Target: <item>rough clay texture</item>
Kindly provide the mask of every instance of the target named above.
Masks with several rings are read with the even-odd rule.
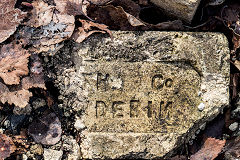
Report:
[[[150,0],[150,1],[158,6],[164,10],[167,14],[172,15],[181,19],[185,21],[190,23],[192,20],[194,16],[199,4],[201,0]]]
[[[54,57],[54,61],[57,75],[55,83],[60,89],[60,94],[59,99],[64,103],[60,105],[64,108],[71,108],[72,112],[77,112],[75,127],[80,133],[81,139],[80,147],[81,153],[81,158],[97,159],[116,158],[124,159],[135,158],[158,158],[162,157],[166,158],[172,154],[176,149],[190,139],[190,138],[200,126],[216,117],[229,102],[228,90],[230,65],[226,62],[229,57],[229,52],[227,40],[224,35],[216,33],[195,33],[173,32],[113,32],[114,38],[113,42],[109,37],[97,35],[92,37],[80,44],[70,42]],[[199,111],[198,107],[201,103],[204,107],[203,111]]]

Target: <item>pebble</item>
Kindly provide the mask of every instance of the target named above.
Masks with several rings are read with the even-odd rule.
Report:
[[[28,159],[27,155],[23,154],[22,155],[22,160],[27,160]]]
[[[11,123],[10,124],[10,120],[5,120],[3,124],[6,128],[9,128]]]
[[[42,155],[43,154],[43,150],[42,145],[38,144],[34,144],[36,145],[32,145],[30,148],[31,153],[39,155]]]
[[[198,107],[199,111],[203,111],[205,107],[204,103],[200,103]]]
[[[230,131],[231,130],[232,131],[236,131],[238,127],[238,123],[236,122],[235,122],[233,123],[229,126]]]
[[[200,131],[199,128],[195,133],[197,136],[200,132]]]
[[[85,126],[82,121],[78,118],[77,119],[75,122],[74,126],[77,130],[81,130],[85,128]]]
[[[44,145],[53,145],[57,143],[61,138],[62,131],[61,124],[60,120],[59,119],[54,112],[46,115],[36,120],[31,123],[28,129],[29,134],[32,136],[35,142],[40,143]]]
[[[61,149],[60,151],[49,149],[44,148],[44,152],[43,157],[44,155],[44,160],[61,160],[62,158],[63,152]]]
[[[202,124],[199,128],[201,130],[205,130],[206,126],[206,122]]]
[[[46,101],[43,99],[39,98],[35,100],[34,100],[32,104],[33,108],[36,109],[42,107],[46,105]]]

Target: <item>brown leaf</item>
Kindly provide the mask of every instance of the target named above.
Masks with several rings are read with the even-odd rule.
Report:
[[[239,71],[240,69],[240,61],[236,60],[235,60],[233,64],[234,64],[236,68],[238,68]]]
[[[30,72],[30,76],[26,77],[23,78],[21,82],[22,82],[22,89],[29,90],[27,89],[34,88],[41,88],[46,90],[45,82],[44,77],[43,69],[40,58],[39,57],[37,54],[33,54],[31,57],[31,63]]]
[[[234,46],[233,45],[233,50],[236,51],[240,46],[240,21],[239,17],[240,11],[240,5],[238,4],[232,4],[234,5],[225,6],[223,7],[222,12],[221,18],[222,18],[225,25],[226,26],[230,29],[233,33],[232,41]]]
[[[111,32],[106,25],[102,24],[95,23],[87,20],[83,20],[79,19],[79,20],[82,24],[82,27],[79,27],[77,33],[76,31],[73,35],[73,40],[74,40],[79,43],[81,43],[83,41],[92,34],[97,32],[104,33],[108,33],[112,38],[112,34]],[[99,29],[100,30],[92,30],[93,27],[95,27]]]
[[[112,0],[87,0],[93,4],[98,5],[103,5],[111,1]]]
[[[130,24],[135,27],[140,26],[144,26],[146,25],[135,17],[130,14],[128,14],[128,13],[124,11]]]
[[[128,17],[126,13],[122,7],[120,6],[114,7],[116,6],[111,5],[103,6],[97,6],[91,5],[91,6],[88,11],[88,15],[92,18],[98,23],[101,23],[111,27],[110,28],[110,29],[117,30],[137,30],[137,27],[132,26],[131,23],[134,25],[134,19],[132,15]],[[129,21],[130,18],[130,23]]]
[[[32,3],[33,9],[34,10],[31,10],[32,15],[31,16],[29,19],[31,19],[25,24],[32,27],[38,27],[47,25],[51,22],[53,14],[54,7],[52,6],[50,6],[46,3],[40,0],[37,0]]]
[[[28,69],[28,58],[30,55],[27,51],[20,46],[19,45],[7,44],[9,45],[5,45],[1,48],[0,55],[0,77],[3,79],[4,83],[10,85],[15,84],[19,84],[20,80],[20,77],[24,75],[27,75],[29,70]]]
[[[22,81],[22,88],[26,90],[32,88],[41,88],[46,90],[45,82],[43,76],[44,78],[43,74],[39,74],[41,75],[32,75],[28,77],[23,78]]]
[[[216,158],[223,148],[226,142],[226,140],[220,140],[213,138],[208,138],[205,142],[202,148],[196,153],[190,157],[190,160],[198,160],[202,159],[209,160],[214,160]]]
[[[178,30],[182,30],[184,29],[183,24],[181,20],[173,20],[175,21],[163,22],[152,26],[152,27],[157,29],[160,30],[176,30],[174,31]]]
[[[232,41],[234,46],[233,47],[234,50],[237,50],[240,46],[240,34],[237,34],[234,30],[233,35]],[[239,24],[239,28],[240,30],[240,26]],[[239,69],[239,68],[238,67],[238,69]]]
[[[65,14],[55,13],[54,15],[53,13],[53,18],[51,22],[47,26],[43,26],[42,28],[42,32],[40,32],[33,38],[34,44],[34,50],[31,50],[37,53],[44,52],[46,52],[50,50],[55,50],[58,46],[58,44],[67,39],[70,38],[74,30],[75,26],[75,20],[74,16]]]
[[[16,1],[17,0],[1,0],[0,3],[1,12],[0,13],[0,43],[4,41],[9,37],[15,32],[18,25],[19,25],[26,15],[27,14],[20,11],[22,10],[16,9],[14,8]]]
[[[13,142],[12,138],[11,138],[4,134],[0,134],[0,159],[4,159],[10,156],[11,152],[12,154],[16,149],[16,148]]]
[[[223,20],[227,22],[227,24],[231,25],[232,24],[237,21],[238,21],[238,13],[240,12],[239,10],[239,6],[240,8],[239,4],[234,5],[236,4],[232,5],[224,6],[222,10],[222,16]]]
[[[63,14],[74,15],[74,16],[79,15],[85,15],[86,17],[87,13],[87,8],[90,3],[86,0],[54,0],[55,4],[56,4],[56,8],[59,12]]]
[[[3,104],[7,102],[7,103],[11,105],[12,104],[13,104],[20,107],[21,108],[25,107],[28,103],[29,100],[32,95],[32,93],[27,90],[23,89],[15,91],[10,91],[7,86],[0,82],[0,93],[1,97],[0,98],[0,102],[4,103]]]
[[[110,4],[116,7],[122,7],[124,11],[134,16],[135,17],[139,17],[140,11],[141,10],[139,5],[134,2],[135,1],[129,0],[113,0]]]
[[[37,27],[35,28],[25,27],[19,31],[21,39],[22,39],[29,44],[34,46],[28,49],[34,53],[47,52],[54,52],[62,47],[58,44],[71,37],[75,27],[75,20],[74,15],[79,15],[82,10],[81,8],[84,6],[86,7],[88,5],[85,2],[73,0],[57,0],[53,1],[56,5],[53,3],[50,4],[46,2],[40,1],[42,0],[38,0],[32,3],[34,9],[32,11],[32,15],[26,25],[33,27]],[[28,37],[28,41],[24,40]]]

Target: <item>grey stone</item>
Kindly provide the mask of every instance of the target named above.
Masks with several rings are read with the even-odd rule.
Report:
[[[85,128],[86,127],[83,122],[79,117],[77,117],[75,122],[74,126],[77,130],[81,130]]]
[[[44,115],[38,119],[36,119],[30,124],[28,128],[28,132],[33,138],[35,142],[40,143],[46,145],[53,145],[57,143],[58,143],[61,138],[62,131],[61,124],[60,120],[59,119],[56,115],[55,113],[50,113],[45,115]]]
[[[158,6],[164,10],[167,14],[172,15],[178,18],[190,23],[192,20],[199,5],[201,0],[150,0],[150,1]]]
[[[238,124],[239,123],[235,122],[233,123],[229,126],[230,131],[231,130],[232,131],[236,131],[238,128]]]
[[[44,152],[43,157],[44,155],[44,160],[61,160],[63,153],[63,152],[61,149],[60,151],[49,149],[44,148]]]
[[[41,98],[37,98],[39,99],[34,100],[32,104],[33,108],[36,109],[37,109],[46,105],[46,101],[43,99]]]
[[[204,103],[200,103],[198,106],[199,111],[203,111],[205,107],[205,104]]]
[[[191,139],[200,126],[217,116],[223,108],[229,104],[228,86],[229,82],[229,52],[227,39],[223,34],[215,33],[195,33],[173,32],[113,32],[114,39],[112,42],[109,37],[96,35],[92,37],[80,44],[76,44],[70,42],[53,58],[56,69],[57,79],[54,84],[59,87],[63,104],[60,105],[64,108],[70,108],[78,113],[79,119],[85,128],[82,127],[80,134],[81,138],[80,148],[81,152],[81,158],[97,159],[116,158],[143,158],[147,159],[168,157],[173,153],[175,149]],[[204,111],[199,111],[198,106],[202,103],[204,104]]]

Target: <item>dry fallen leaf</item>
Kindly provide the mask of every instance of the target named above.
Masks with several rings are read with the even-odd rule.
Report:
[[[134,16],[135,17],[139,17],[140,11],[141,9],[139,5],[137,4],[132,0],[112,0],[111,3],[108,3],[116,7],[122,7],[124,11]]]
[[[108,3],[104,6],[100,6],[97,4],[99,4],[98,0],[94,0],[92,6],[91,4],[88,8],[88,16],[95,20],[95,22],[103,24],[110,26],[110,29],[117,30],[137,30],[138,25],[139,26],[144,26],[146,25],[137,18],[139,18],[140,10],[140,6],[131,0],[120,0],[122,1],[117,0],[113,0]]]
[[[12,154],[16,149],[16,148],[13,142],[12,138],[11,138],[8,136],[4,134],[0,134],[0,159],[4,159],[10,156],[11,152]]]
[[[145,26],[145,24],[135,17],[128,13],[124,11],[130,24],[135,27],[140,26]]]
[[[46,90],[45,82],[43,76],[44,78],[43,74],[39,74],[41,75],[32,75],[28,77],[23,78],[22,81],[22,88],[28,90],[26,89],[35,88],[41,88]]]
[[[112,38],[112,34],[111,32],[106,25],[102,24],[95,23],[87,20],[83,20],[79,19],[79,20],[82,24],[82,27],[79,27],[77,33],[76,31],[73,35],[73,40],[79,43],[81,43],[83,41],[92,34],[97,32],[104,33],[108,33]],[[92,30],[93,27],[95,27],[99,29],[100,30]]]
[[[31,57],[31,63],[30,72],[30,76],[26,77],[23,78],[21,82],[22,88],[23,89],[27,90],[31,88],[40,88],[46,90],[45,82],[44,77],[43,68],[41,62],[41,61],[38,55],[34,54]]]
[[[31,16],[29,19],[31,19],[25,24],[32,27],[38,27],[47,25],[51,22],[53,14],[54,7],[52,6],[50,6],[46,3],[40,0],[35,0],[37,1],[33,1],[32,6],[33,6],[33,10],[31,12],[32,15]]]
[[[240,61],[236,60],[232,63],[234,64],[236,68],[238,68],[239,71],[240,69]]]
[[[111,27],[110,28],[110,29],[117,30],[137,30],[137,27],[141,22],[131,14],[128,14],[130,13],[124,11],[124,9],[120,6],[114,7],[116,6],[111,5],[103,6],[99,6],[91,5],[88,11],[88,15],[92,18],[98,23],[104,24]]]
[[[90,3],[86,0],[54,0],[55,4],[56,4],[56,8],[59,12],[63,14],[74,15],[74,16],[78,15],[82,15],[86,16],[87,14],[87,7],[88,7]]]
[[[233,45],[233,50],[236,51],[240,46],[240,20],[239,16],[240,12],[240,5],[238,4],[232,4],[234,5],[225,6],[223,7],[221,17],[226,27],[228,27],[233,33],[232,41],[234,46]]]
[[[103,5],[111,1],[112,0],[87,0],[91,3],[97,5]]]
[[[234,30],[233,35],[232,41],[234,46],[233,47],[234,50],[237,50],[240,46],[240,34],[235,32]],[[238,24],[239,32],[240,30],[240,25]]]
[[[13,104],[20,107],[21,108],[25,107],[28,103],[29,100],[32,95],[32,93],[27,90],[23,89],[15,91],[10,91],[7,86],[0,82],[0,93],[1,97],[0,98],[0,102],[4,103],[3,104],[7,102],[7,103],[11,105]]]
[[[16,0],[1,0],[0,3],[0,9],[1,7],[0,14],[0,43],[4,41],[9,37],[15,32],[18,25],[19,25],[26,15],[26,13],[24,13],[20,10],[15,8],[15,6]]]
[[[53,15],[52,21],[47,25],[42,27],[40,32],[36,32],[38,33],[33,37],[32,38],[33,43],[34,43],[32,52],[33,51],[37,53],[43,52],[47,52],[51,50],[55,50],[58,46],[57,45],[67,39],[70,38],[74,30],[75,26],[75,20],[74,16],[65,14],[55,13]]]
[[[30,55],[27,50],[23,49],[21,46],[12,44],[8,44],[3,46],[0,51],[0,77],[3,79],[4,83],[9,85],[18,84],[20,83],[20,77],[24,75],[27,75],[29,71],[28,68],[28,58]]]
[[[214,160],[216,158],[223,148],[226,142],[226,140],[221,140],[213,138],[208,138],[205,142],[202,148],[196,153],[190,157],[190,160],[198,160],[202,159],[207,160]]]
[[[19,107],[22,108],[27,106],[30,98],[32,95],[32,93],[27,89],[33,88],[37,88],[46,89],[44,78],[43,70],[40,59],[38,56],[39,55],[33,55],[32,54],[31,59],[30,75],[26,77],[23,77],[21,81],[21,84],[13,86],[8,87],[4,84],[0,82],[0,96],[1,94],[0,100],[3,104],[7,102],[7,103],[11,105],[14,104],[14,105]],[[28,68],[28,64],[26,63],[27,68]],[[20,82],[20,78],[18,76],[19,80]]]
[[[181,20],[173,20],[175,21],[163,22],[159,23],[155,25],[152,25],[152,28],[160,30],[173,30],[177,31],[178,30],[182,30],[184,29],[183,24]]]

